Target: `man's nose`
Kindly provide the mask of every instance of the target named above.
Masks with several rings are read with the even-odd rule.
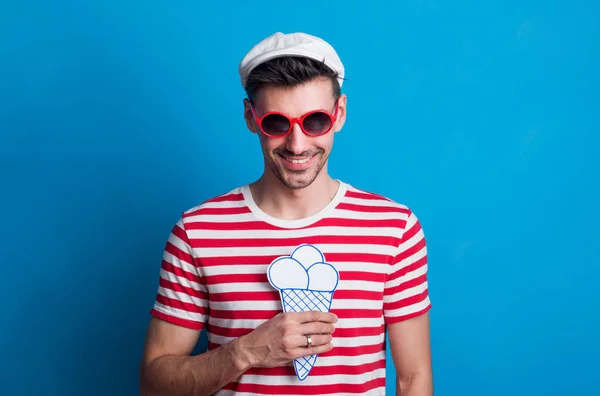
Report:
[[[309,138],[302,130],[299,124],[295,123],[292,128],[292,130],[286,137],[286,149],[294,154],[299,155],[304,152],[308,151],[309,145]]]

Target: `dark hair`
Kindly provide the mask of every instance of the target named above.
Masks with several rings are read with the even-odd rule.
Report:
[[[248,77],[246,85],[246,92],[250,101],[254,102],[260,88],[266,85],[273,85],[283,87],[294,87],[317,78],[323,77],[331,79],[334,98],[338,99],[341,93],[338,73],[333,70],[323,62],[308,58],[302,57],[287,56],[272,59],[261,64],[252,71]]]

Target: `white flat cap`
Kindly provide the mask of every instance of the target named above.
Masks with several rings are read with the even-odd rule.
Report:
[[[341,88],[343,82],[344,72],[344,67],[338,55],[333,47],[321,38],[304,33],[294,33],[286,34],[277,32],[256,44],[245,56],[240,63],[238,69],[241,79],[242,86],[245,88],[248,77],[252,70],[262,63],[268,60],[279,57],[288,56],[298,56],[310,58],[319,61],[324,61],[325,64],[338,73],[339,84]]]

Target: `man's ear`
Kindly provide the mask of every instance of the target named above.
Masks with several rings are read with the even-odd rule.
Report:
[[[344,125],[346,120],[347,110],[347,96],[343,93],[338,100],[337,116],[336,121],[334,125],[334,132],[337,132],[341,130]]]
[[[253,133],[257,133],[259,131],[258,130],[253,113],[251,109],[251,105],[250,101],[246,98],[243,100],[244,112],[244,118],[246,122],[246,124],[249,130]]]

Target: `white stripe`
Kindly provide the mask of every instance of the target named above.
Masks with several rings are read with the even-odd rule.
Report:
[[[242,283],[225,283],[208,285],[210,293],[250,292],[258,292],[273,291],[275,290],[271,284],[267,282],[246,282]],[[336,290],[346,290],[353,291],[357,290],[369,292],[383,292],[383,286],[382,282],[358,281],[340,281]]]
[[[384,378],[386,374],[385,369],[375,369],[373,371],[358,375],[345,375],[341,374],[337,375],[315,376],[309,375],[306,379],[302,381],[302,385],[306,386],[317,385],[330,385],[335,383],[352,384],[362,384],[372,380],[375,378]],[[298,380],[296,377],[286,376],[267,376],[249,375],[247,374],[240,377],[239,382],[243,383],[265,385],[298,385]],[[319,366],[319,357],[314,365]]]
[[[197,298],[186,293],[177,292],[167,288],[159,287],[157,292],[162,295],[168,298],[191,304],[200,307],[207,307],[208,303],[206,300]]]
[[[264,264],[252,265],[242,265],[232,264],[214,265],[202,267],[204,275],[208,276],[225,275],[255,274],[266,273],[269,262]],[[386,274],[389,272],[390,266],[385,263],[380,264],[360,262],[335,262],[336,269],[341,272],[345,271],[362,272],[372,274]]]
[[[228,264],[207,266],[208,267],[203,267],[203,271],[206,276],[229,275],[252,274],[262,273],[266,274],[267,268],[270,263],[266,263],[261,265],[232,265]]]
[[[400,238],[402,233],[402,229],[391,227],[343,227],[325,226],[323,227],[315,227],[303,229],[271,230],[226,230],[196,229],[188,230],[189,239],[276,239],[301,238],[315,236],[361,236],[368,237],[375,234],[379,237],[393,237]]]
[[[322,366],[335,366],[340,365],[357,366],[374,363],[384,359],[386,359],[385,351],[382,351],[370,354],[361,355],[355,356],[320,356],[319,359],[320,360],[319,365]]]
[[[170,316],[173,316],[178,318],[192,321],[201,323],[206,321],[206,316],[199,313],[193,313],[164,305],[158,302],[154,302],[154,308],[158,311]]]
[[[172,233],[169,235],[168,242],[170,243],[176,247],[183,252],[188,254],[191,255],[191,247],[185,242],[179,238],[176,234]]]
[[[405,210],[408,210],[408,208],[393,201],[388,201],[380,199],[366,199],[351,197],[345,197],[342,203],[346,203],[356,205],[375,207],[397,208]],[[397,213],[402,216],[406,217],[409,215],[399,212]]]
[[[337,217],[346,219],[357,220],[406,220],[407,217],[406,214],[398,212],[365,212],[348,209],[336,209],[331,217]]]
[[[363,291],[383,292],[383,285],[381,282],[361,281],[346,281],[340,280],[338,287],[339,290],[348,290],[353,291],[357,290],[362,292]]]
[[[358,211],[335,209],[328,218],[340,218],[354,220],[387,220],[398,219],[405,220],[409,217],[405,213],[397,212],[362,212]],[[251,212],[246,213],[236,214],[202,214],[190,216],[185,218],[185,223],[194,222],[205,222],[228,223],[238,223],[260,221],[262,221]]]
[[[264,311],[281,310],[281,306],[280,299],[273,301],[255,301],[241,302],[237,301],[233,302],[211,302],[211,309],[222,311],[223,310],[227,311],[232,310],[243,310]],[[370,310],[377,310],[382,309],[382,300],[350,299],[336,299],[335,294],[331,306],[332,310],[337,309]]]
[[[213,208],[220,209],[247,207],[246,203],[242,200],[238,200],[232,201],[228,200],[226,201],[206,202],[197,207],[189,213],[193,213],[195,211],[208,208],[213,209]],[[194,217],[196,216],[191,216]]]
[[[215,326],[234,329],[254,329],[267,320],[237,319],[231,319],[211,318],[210,323]],[[383,317],[376,318],[342,318],[337,321],[336,328],[372,328],[381,326],[383,323]]]
[[[265,246],[228,248],[194,248],[194,255],[197,257],[227,257],[235,253],[236,256],[253,256],[276,255],[278,256],[289,255],[290,251],[297,247],[296,245],[291,245],[287,246],[279,246],[273,247]],[[392,246],[373,245],[363,244],[319,244],[318,247],[321,251],[341,253],[353,253],[362,254],[367,253],[371,254],[392,255],[396,253],[396,247]]]
[[[236,392],[228,390],[221,390],[214,394],[216,396],[258,396],[262,395],[269,396],[274,396],[271,394],[262,393],[260,394],[254,393]],[[378,387],[380,388],[375,388],[365,393],[361,393],[361,396],[381,396],[386,394],[386,387]],[[297,393],[286,393],[286,396],[307,396],[308,393],[302,392],[302,386],[298,384],[297,389]],[[330,395],[341,396],[357,396],[357,393],[343,393],[335,392]],[[323,392],[319,395],[329,395],[327,392]]]
[[[426,291],[428,286],[426,281],[416,286],[402,291],[402,292],[391,295],[386,296],[384,300],[387,303],[391,303],[406,299],[412,297]]]
[[[209,291],[212,294],[217,294],[237,292],[268,292],[276,290],[267,282],[254,282],[250,283],[225,283],[208,285]]]
[[[174,274],[163,269],[160,269],[160,277],[173,283],[176,284],[191,288],[198,291],[207,292],[207,290],[205,286],[195,282],[190,281],[186,278],[180,277]]]

